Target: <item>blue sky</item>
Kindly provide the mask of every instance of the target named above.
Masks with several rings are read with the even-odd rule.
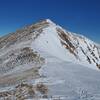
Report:
[[[95,41],[99,43],[100,43],[100,5],[100,0],[0,0],[0,34],[1,36],[6,34],[10,32],[13,32],[22,27],[28,24],[30,24],[38,21],[42,19],[46,19],[48,18],[55,22],[56,23],[62,26],[70,31],[82,34]]]

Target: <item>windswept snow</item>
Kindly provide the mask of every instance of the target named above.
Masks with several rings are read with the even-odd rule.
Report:
[[[43,67],[41,71],[41,75],[42,74],[47,77],[43,80],[38,80],[47,84],[48,84],[50,91],[49,90],[49,95],[63,95],[68,98],[64,99],[66,100],[99,100],[100,98],[100,81],[99,77],[100,75],[99,71],[94,70],[83,66],[78,64],[74,64],[69,62],[60,61],[58,62],[49,62],[44,66]]]

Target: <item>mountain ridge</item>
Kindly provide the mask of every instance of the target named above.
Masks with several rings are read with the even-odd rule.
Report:
[[[17,41],[19,43],[22,41],[26,41],[30,40],[34,41],[39,35],[43,34],[43,33],[43,29],[45,31],[46,28],[48,28],[51,32],[52,30],[51,34],[56,34],[51,38],[55,37],[60,39],[59,40],[63,47],[67,50],[69,50],[65,52],[69,52],[68,51],[73,55],[74,55],[74,57],[80,61],[83,60],[82,62],[87,61],[88,63],[96,65],[99,69],[100,65],[100,50],[97,45],[96,43],[82,35],[74,33],[67,31],[58,25],[53,22],[49,19],[48,19],[41,21],[37,23],[31,25],[23,28],[23,29],[18,30],[14,33],[12,33],[1,38],[0,41],[0,47],[2,51],[3,46],[4,46],[8,47],[13,45],[15,43],[16,45]],[[48,32],[46,33],[44,32],[45,34],[48,34],[48,37],[45,38],[48,38],[49,36]],[[52,42],[51,46],[53,44]],[[67,56],[66,53],[65,55]],[[83,58],[80,57],[82,56]],[[52,41],[54,41],[53,39]],[[7,45],[4,45],[5,44]],[[79,53],[81,54],[78,54]]]

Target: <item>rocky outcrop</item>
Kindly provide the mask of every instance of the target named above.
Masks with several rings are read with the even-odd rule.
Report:
[[[0,100],[2,99],[3,100],[23,100],[32,99],[30,98],[38,100],[40,98],[47,98],[48,94],[47,96],[48,91],[48,87],[44,84],[43,83],[39,83],[35,85],[24,83],[20,83],[20,84],[16,86],[13,90],[9,91],[0,92]]]

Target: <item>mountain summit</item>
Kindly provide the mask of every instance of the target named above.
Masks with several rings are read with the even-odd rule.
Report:
[[[73,93],[71,91],[74,87],[78,89],[79,92],[80,89],[77,87],[81,88],[80,84],[81,84],[83,88],[84,88],[88,87],[88,83],[87,78],[91,79],[90,80],[90,81],[95,81],[99,82],[97,77],[97,81],[94,76],[99,76],[100,62],[100,48],[97,44],[85,37],[81,35],[67,31],[60,26],[56,24],[49,19],[45,19],[47,20],[40,21],[34,24],[25,27],[7,35],[0,38],[0,90],[0,94],[1,98],[2,98],[11,94],[12,97],[12,95],[19,100],[23,100],[19,97],[23,96],[23,87],[26,91],[24,95],[28,95],[30,97],[34,97],[35,93],[37,95],[47,96],[47,94],[51,95],[52,94],[58,95],[59,93],[64,94],[66,94],[66,90],[57,92],[57,87],[55,90],[55,83],[56,85],[57,83],[60,90],[59,84],[63,83],[62,88],[63,89],[65,82],[68,86],[69,92]],[[82,79],[80,78],[84,76],[84,72],[87,73],[89,72],[90,74],[89,76]],[[93,88],[94,84],[91,83],[90,90]],[[33,87],[34,89],[34,94],[32,94],[28,91],[32,92]],[[84,80],[87,84],[86,87],[83,83]],[[50,90],[48,93],[48,87],[51,89],[51,93]],[[11,98],[10,98],[10,100],[16,100]],[[76,81],[78,77],[79,81]],[[48,83],[45,86],[44,83]],[[72,84],[70,88],[69,84]],[[56,83],[53,81],[57,80]],[[83,92],[84,90],[85,89],[81,89]],[[19,96],[16,97],[17,93]],[[39,84],[42,82],[44,84]],[[7,91],[9,91],[10,90],[9,94]],[[77,93],[76,94],[79,96],[79,94]],[[66,82],[70,82],[68,84]],[[70,99],[68,100],[72,100],[74,99]],[[78,99],[76,100],[80,100],[82,99]],[[93,80],[92,79],[91,77],[93,77]],[[91,74],[94,73],[96,74]],[[29,85],[32,84],[31,86]],[[95,86],[97,89],[96,85]],[[21,89],[22,91],[19,90]],[[74,91],[77,92],[76,90]],[[5,96],[3,95],[6,94]]]

